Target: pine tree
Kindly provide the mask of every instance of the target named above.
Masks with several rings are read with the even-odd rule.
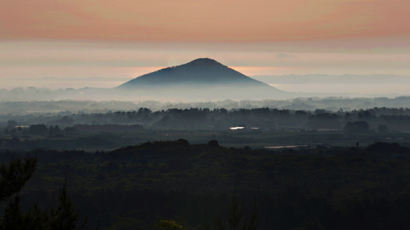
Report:
[[[24,160],[16,160],[11,162],[7,165],[0,166],[0,202],[7,202],[7,203],[0,217],[0,230],[9,230],[13,229],[24,230],[74,230],[79,229],[85,225],[86,221],[81,225],[78,225],[78,220],[79,218],[73,207],[72,203],[67,193],[66,182],[60,192],[59,203],[56,208],[49,211],[43,211],[39,209],[37,205],[27,211],[22,210],[20,206],[20,197],[19,193],[23,187],[33,174],[36,166],[36,159],[26,159]]]

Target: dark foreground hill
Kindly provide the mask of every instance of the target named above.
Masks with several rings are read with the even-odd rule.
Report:
[[[22,194],[24,203],[32,204],[39,200],[40,207],[47,207],[53,204],[56,192],[66,180],[69,192],[78,211],[89,218],[89,226],[99,226],[99,229],[153,229],[160,219],[174,219],[186,229],[215,229],[215,219],[229,220],[229,209],[232,197],[236,197],[246,213],[256,208],[257,229],[281,229],[285,230],[304,229],[358,230],[369,229],[410,229],[410,149],[395,144],[379,143],[363,148],[333,147],[321,147],[310,149],[277,150],[273,151],[244,148],[223,148],[215,141],[200,145],[192,145],[183,140],[169,142],[154,142],[123,148],[109,152],[88,153],[79,151],[37,151],[21,154],[14,152],[0,152],[0,164],[20,156],[35,156],[38,160],[37,170]]]
[[[195,98],[218,99],[233,99],[237,98],[248,99],[262,98],[266,99],[271,98],[275,98],[284,93],[279,90],[265,83],[255,80],[212,59],[206,58],[200,58],[185,64],[177,66],[165,68],[151,73],[146,74],[131,80],[116,88],[120,90],[126,90],[129,92],[139,93],[143,96],[167,96],[173,98],[181,98],[190,99]]]

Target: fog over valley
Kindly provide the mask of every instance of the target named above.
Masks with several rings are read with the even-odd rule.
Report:
[[[25,88],[29,87],[59,89],[72,88],[76,89],[88,87],[93,88],[113,88],[139,76],[168,67],[180,65],[201,57],[209,57],[247,76],[275,86],[280,90],[313,96],[395,96],[406,95],[409,91],[410,68],[408,64],[410,60],[408,48],[402,38],[388,40],[374,39],[370,41],[358,39],[349,39],[342,41],[310,42],[277,42],[248,44],[220,43],[158,43],[140,42],[134,43],[71,41],[0,41],[0,77],[2,89]],[[3,95],[0,99],[7,100]],[[363,43],[363,48],[357,45]]]
[[[0,230],[371,230],[410,230],[410,0],[211,0],[203,1],[181,0],[174,1],[154,0],[35,0],[0,1]]]

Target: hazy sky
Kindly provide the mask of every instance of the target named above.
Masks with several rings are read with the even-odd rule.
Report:
[[[305,40],[402,36],[410,34],[410,0],[208,0],[204,1],[192,0],[76,0],[0,0],[0,36],[11,39],[20,38],[77,39],[125,40],[140,41],[251,41],[276,41]]]
[[[0,88],[24,87],[29,86],[58,88],[71,87],[111,87],[138,75],[170,65],[180,64],[199,57],[211,57],[248,75],[319,74],[365,74],[386,74],[410,76],[410,0],[236,0],[208,0],[204,1],[184,0],[152,0],[148,1],[122,0],[0,0]]]

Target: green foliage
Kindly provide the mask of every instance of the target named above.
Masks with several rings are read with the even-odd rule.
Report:
[[[167,220],[160,220],[158,224],[157,225],[159,229],[164,230],[182,230],[183,228],[183,226],[179,224],[174,220],[170,219],[165,219]]]
[[[321,221],[315,220],[310,220],[308,221],[307,221],[300,227],[295,228],[294,230],[325,230],[325,229],[321,223],[319,222]]]
[[[70,192],[73,196],[73,204],[89,217],[90,226],[99,223],[103,230],[114,229],[129,230],[154,228],[153,223],[158,221],[159,216],[173,216],[187,229],[203,229],[208,225],[217,228],[211,224],[220,216],[218,229],[230,230],[255,229],[279,229],[283,230],[306,229],[356,230],[369,229],[384,229],[407,230],[410,225],[410,149],[402,145],[385,143],[377,143],[367,147],[326,147],[274,150],[217,147],[207,144],[194,145],[182,140],[171,142],[153,142],[107,152],[87,153],[76,151],[41,151],[30,153],[38,157],[38,168],[36,174],[26,186],[22,195],[23,205],[28,200],[38,201],[44,208],[49,202],[49,194],[53,194],[66,178],[70,178]],[[77,219],[75,227],[79,227],[79,218],[72,214],[72,205],[65,202],[63,197],[59,202],[66,205],[56,205],[54,211],[59,210],[60,214],[50,215],[50,211],[38,212],[36,219],[49,224],[51,218],[62,221],[62,215],[72,222]],[[8,208],[10,215],[24,220],[24,215],[17,215],[20,211],[24,214],[34,215],[28,204],[21,209],[15,203]],[[226,202],[233,193],[239,202],[230,206]],[[0,154],[0,160],[5,162],[11,154]],[[258,213],[256,222],[253,212]],[[256,207],[253,211],[250,204]],[[11,217],[9,223],[14,223]]]
[[[78,222],[78,215],[75,211],[74,209],[71,201],[67,194],[66,185],[65,183],[64,186],[60,193],[59,199],[59,203],[57,207],[57,208],[51,210],[49,216],[49,223],[50,229],[69,230],[79,229]],[[87,221],[84,221],[83,225],[85,225]]]
[[[7,203],[0,218],[0,230],[9,230],[13,229],[24,230],[74,230],[79,229],[86,224],[78,225],[78,215],[74,210],[70,199],[67,194],[66,186],[65,184],[60,193],[58,206],[48,211],[40,210],[37,205],[26,211],[21,208],[19,192],[30,178],[34,172],[36,164],[36,159],[26,159],[22,161],[20,160],[11,161],[8,165],[2,165],[0,168],[0,188],[2,201],[6,201]]]
[[[245,215],[245,213],[238,203],[237,199],[234,198],[232,202],[230,212],[227,218],[225,219],[219,219],[217,222],[216,226],[216,230],[255,230],[257,229],[256,222],[256,210],[253,210],[253,211],[249,216]]]
[[[35,170],[36,164],[36,159],[27,159],[23,160],[16,160],[11,162],[7,165],[0,165],[0,201],[3,201],[13,195],[19,192],[25,184],[31,177]]]

